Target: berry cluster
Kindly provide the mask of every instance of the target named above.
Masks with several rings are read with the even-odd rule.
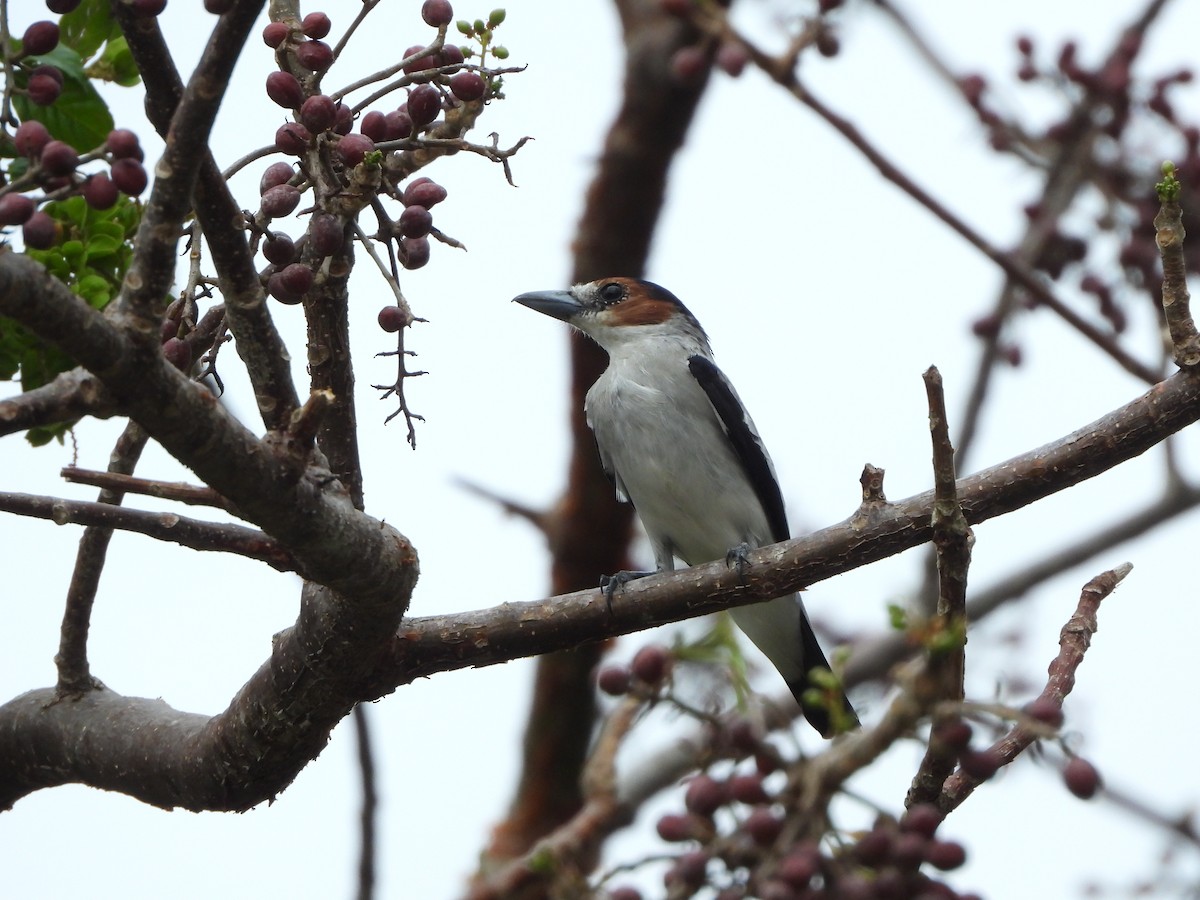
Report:
[[[65,198],[75,194],[81,195],[90,207],[100,210],[109,209],[117,203],[122,193],[132,196],[140,195],[147,186],[147,174],[142,164],[143,154],[137,136],[126,129],[114,129],[101,147],[82,155],[64,141],[53,139],[46,126],[37,120],[26,120],[13,133],[14,146],[27,165],[10,169],[11,182],[0,189],[0,226],[8,227],[21,225],[25,246],[35,249],[46,249],[58,243],[63,237],[60,225],[47,211],[38,208],[46,201]],[[81,163],[96,160],[107,162],[108,170],[85,175],[77,171]],[[30,196],[31,191],[40,190],[42,194]]]
[[[149,180],[142,164],[143,154],[135,133],[122,129],[112,130],[100,147],[77,147],[53,133],[46,123],[64,122],[65,113],[53,109],[63,93],[68,75],[45,58],[58,48],[62,34],[59,24],[44,19],[28,25],[19,42],[5,48],[6,64],[11,67],[17,90],[13,103],[22,120],[10,137],[17,158],[7,169],[5,182],[0,187],[0,227],[21,226],[24,244],[31,249],[46,249],[58,243],[64,236],[61,222],[47,212],[45,204],[80,194],[92,209],[106,210],[116,206],[122,193],[135,198],[144,191]],[[77,7],[79,0],[47,0],[47,7],[55,13],[69,13]],[[106,170],[83,172],[80,166],[92,162],[104,163]]]
[[[445,188],[426,177],[410,178],[413,165],[403,154],[426,147],[429,138],[457,137],[487,101],[498,95],[499,74],[466,61],[475,52],[446,42],[446,34],[454,15],[449,0],[425,0],[420,11],[424,22],[439,31],[430,44],[409,46],[399,66],[400,78],[378,90],[365,102],[352,106],[345,92],[324,93],[321,80],[335,62],[334,50],[325,41],[333,26],[325,12],[308,13],[298,24],[274,20],[263,29],[263,42],[274,50],[279,69],[268,74],[265,87],[269,98],[292,115],[275,133],[274,149],[296,161],[270,163],[260,179],[260,208],[252,225],[268,264],[261,274],[270,296],[284,303],[300,303],[307,295],[324,260],[341,251],[358,213],[370,204],[380,222],[372,238],[386,245],[400,266],[416,270],[430,261],[430,237],[447,240],[435,227],[431,210],[448,196]],[[486,22],[459,23],[458,28],[499,59],[507,52],[491,44],[494,30],[505,18],[497,9]],[[314,209],[305,234],[296,240],[272,226],[272,221],[292,215],[310,190]],[[400,89],[406,92],[402,103],[388,110],[363,108]],[[381,325],[388,331],[410,320],[400,311],[382,314]],[[391,218],[376,198],[399,202],[399,212]]]

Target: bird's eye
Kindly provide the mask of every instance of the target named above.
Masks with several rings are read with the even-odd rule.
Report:
[[[610,282],[601,287],[599,294],[601,299],[608,304],[615,304],[624,298],[625,294],[625,287],[616,282]]]

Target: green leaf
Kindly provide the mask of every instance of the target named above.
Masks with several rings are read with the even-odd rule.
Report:
[[[70,431],[78,420],[69,421],[48,426],[36,426],[28,430],[25,435],[28,442],[35,447],[42,446],[53,440],[57,440],[59,444],[63,443],[66,432]]]
[[[119,26],[112,17],[108,0],[85,0],[74,11],[62,16],[59,23],[60,31],[60,42],[73,49],[84,59],[90,58],[106,41],[121,35]]]
[[[100,57],[88,66],[88,74],[94,77],[113,82],[124,87],[134,86],[140,82],[140,74],[124,36],[109,41]]]
[[[15,94],[11,100],[21,120],[38,120],[44,124],[52,136],[69,144],[80,152],[87,152],[101,146],[114,125],[111,113],[83,71],[81,58],[74,50],[61,44],[49,53],[33,58],[36,63],[54,65],[63,72],[64,82],[61,94],[54,104],[43,108],[33,104],[25,94]],[[28,74],[23,69],[18,71],[18,85],[27,80]]]

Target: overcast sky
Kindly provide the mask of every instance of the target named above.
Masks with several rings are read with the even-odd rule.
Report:
[[[978,351],[969,323],[989,308],[1002,281],[994,267],[879,177],[841,137],[752,71],[739,80],[716,77],[674,171],[648,274],[678,294],[710,332],[718,361],[739,388],[773,454],[796,534],[842,520],[856,508],[863,462],[887,468],[887,494],[897,500],[931,486],[922,370],[936,362],[945,377],[952,427],[960,417]],[[450,190],[434,222],[469,247],[467,254],[436,245],[428,268],[405,276],[404,290],[423,324],[409,340],[428,376],[411,386],[413,409],[426,416],[414,454],[369,385],[392,379],[375,315],[389,295],[361,257],[352,306],[367,507],[412,538],[423,562],[412,614],[448,613],[544,596],[548,558],[536,532],[455,485],[462,478],[531,504],[553,503],[563,482],[566,453],[566,327],[508,302],[521,291],[567,286],[570,240],[621,83],[620,43],[610,3],[512,2],[501,38],[527,72],[507,79],[507,99],[488,108],[476,139],[536,137],[513,161],[516,190],[493,164],[460,154],[428,172]],[[343,897],[353,892],[359,798],[352,731],[347,723],[280,799],[243,815],[164,813],[124,797],[75,786],[35,793],[0,818],[0,885],[9,897]],[[1194,640],[1200,626],[1194,576],[1179,571],[1198,539],[1196,516],[1056,580],[1029,601],[971,632],[968,693],[989,700],[1003,678],[1041,679],[1084,581],[1128,559],[1136,569],[1101,611],[1099,632],[1066,710],[1080,748],[1114,784],[1173,814],[1197,803]],[[381,897],[453,897],[510,796],[532,662],[434,676],[371,706],[381,776]],[[97,601],[90,648],[93,673],[119,693],[161,698],[181,710],[216,714],[268,655],[272,635],[295,619],[299,580],[248,562],[118,534]],[[1003,247],[1021,232],[1020,205],[1036,197],[1039,185],[1021,167],[988,151],[975,122],[871,10],[850,5],[838,60],[805,59],[806,82],[949,206]],[[1166,840],[1099,802],[1086,808],[1061,788],[1055,771],[1024,759],[955,812],[942,832],[967,844],[970,863],[951,881],[995,897],[1077,895],[1088,878],[1121,887],[1154,868]],[[1141,394],[1144,388],[1046,313],[1019,325],[1024,365],[1002,372],[969,469],[981,468],[1066,434]],[[0,597],[0,698],[52,684],[61,608],[80,530],[9,517],[0,521],[5,589]],[[1078,38],[1085,61],[1104,54],[1130,3],[1022,0],[1006,4],[931,2],[917,19],[955,67],[1009,76],[1016,65],[1013,35],[1032,32],[1049,59],[1063,36]],[[1017,566],[1098,527],[1157,491],[1163,462],[1154,452],[1096,480],[978,529],[971,584],[982,589]],[[903,601],[915,584],[920,558],[912,553],[813,587],[806,602],[815,619],[865,633],[886,628],[886,603]],[[272,54],[254,37],[217,123],[212,147],[222,165],[269,141],[283,117],[261,89]],[[429,37],[413,2],[382,4],[329,85],[346,83]],[[60,482],[57,471],[72,461],[72,444],[32,450],[15,436],[0,445],[4,489],[93,500],[93,490]],[[1192,61],[1200,20],[1197,5],[1177,1],[1154,32],[1142,70],[1164,73]],[[854,783],[881,806],[898,810],[921,750],[911,744]],[[196,4],[174,0],[162,20],[183,68],[192,66],[212,21]],[[80,427],[78,465],[104,469],[119,422]],[[1001,106],[1035,118],[1055,108],[1046,93],[1003,84]],[[118,124],[138,129],[152,154],[137,90],[108,92]],[[259,425],[232,353],[223,356],[230,403],[254,429]],[[301,309],[275,306],[304,384]],[[1130,347],[1143,359],[1155,359],[1153,317],[1136,306]],[[145,477],[186,480],[190,475],[153,448],[138,468]],[[740,18],[764,34],[783,5],[745,1]],[[42,12],[32,0],[9,6],[16,34]],[[234,183],[251,207],[261,162]],[[336,37],[358,4],[329,4]],[[457,14],[474,18],[488,9],[457,4]],[[634,635],[617,650],[626,655],[647,639]],[[1020,627],[1031,639],[1015,646],[1005,638]]]

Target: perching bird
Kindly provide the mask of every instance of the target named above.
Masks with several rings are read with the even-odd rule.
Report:
[[[771,461],[751,419],[730,383],[714,362],[707,335],[696,319],[673,294],[652,282],[616,277],[578,285],[567,291],[528,292],[515,298],[518,303],[572,325],[596,341],[609,355],[609,366],[588,392],[584,412],[595,436],[604,470],[614,480],[619,500],[633,503],[650,539],[659,571],[672,571],[676,556],[690,566],[726,558],[743,564],[746,550],[790,539],[782,497]],[[794,594],[730,611],[735,621],[780,672],[812,726],[826,738],[837,730],[827,705],[806,699],[812,671],[829,668],[798,597]],[[859,722],[843,693],[836,699],[844,714],[837,718],[843,728]]]

